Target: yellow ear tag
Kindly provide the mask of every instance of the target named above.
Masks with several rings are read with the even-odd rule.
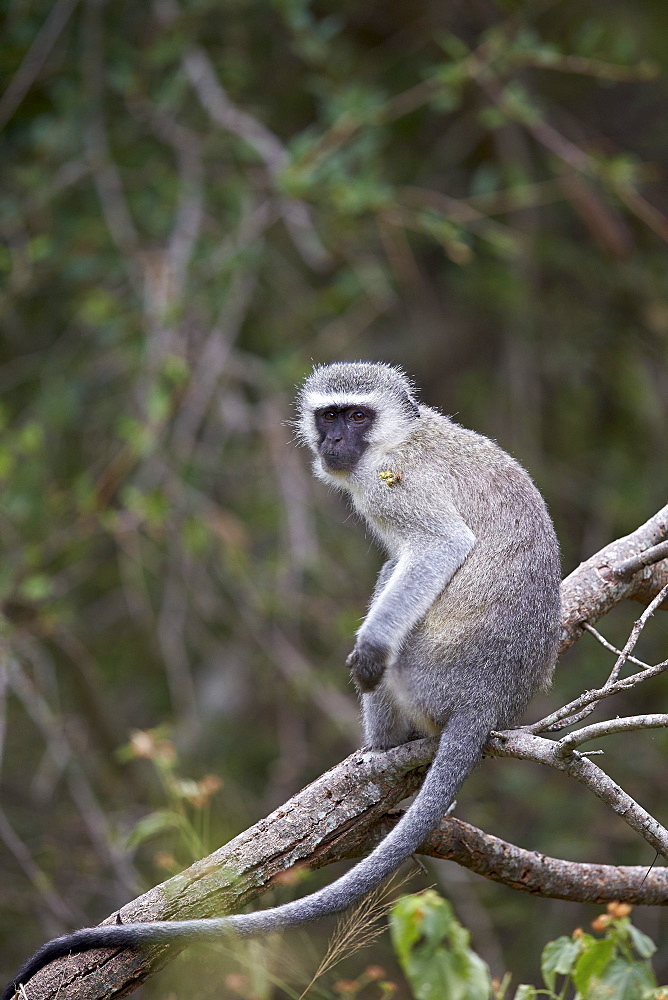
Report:
[[[400,482],[402,477],[400,472],[395,472],[390,469],[388,469],[378,473],[378,477],[390,487]]]

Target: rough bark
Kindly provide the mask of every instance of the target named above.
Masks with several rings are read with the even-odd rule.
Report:
[[[664,540],[668,535],[668,504],[645,523],[630,534],[611,543],[579,565],[562,583],[562,632],[561,653],[576,641],[582,633],[584,623],[593,624],[624,599],[632,599],[647,603],[668,583],[668,560],[666,559],[641,569],[630,577],[616,572],[616,567],[622,566],[626,561]],[[666,601],[661,608],[666,609]]]
[[[633,904],[668,905],[668,869],[664,867],[604,865],[566,861],[521,848],[484,832],[454,817],[447,817],[421,848],[421,853],[431,857],[451,860],[480,875],[515,889],[542,896],[580,902],[601,903],[620,900]]]

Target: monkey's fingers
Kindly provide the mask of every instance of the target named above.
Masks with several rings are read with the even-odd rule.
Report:
[[[384,674],[388,661],[389,651],[387,647],[370,643],[365,642],[357,644],[345,662],[351,671],[354,680],[359,690],[363,693],[371,692],[378,686]]]

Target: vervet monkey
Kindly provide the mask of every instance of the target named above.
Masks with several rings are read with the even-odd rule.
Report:
[[[317,366],[298,392],[297,434],[312,452],[314,475],[345,493],[388,555],[347,663],[361,696],[366,748],[379,752],[422,736],[440,735],[437,752],[418,795],[402,819],[370,855],[332,884],[294,902],[245,915],[185,921],[153,922],[86,928],[48,942],[29,959],[6,989],[5,1000],[12,997],[16,988],[56,957],[97,947],[215,939],[226,933],[247,937],[301,924],[347,909],[409,859],[445,815],[459,787],[480,758],[491,730],[506,728],[516,721],[537,689],[549,682],[555,661],[560,627],[560,571],[558,543],[544,501],[525,470],[495,443],[417,401],[412,383],[399,368],[380,363],[360,362]]]

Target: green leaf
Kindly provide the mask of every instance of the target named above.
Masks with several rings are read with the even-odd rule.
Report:
[[[417,1000],[441,1000],[446,997],[450,1000],[488,1000],[490,993],[490,978],[487,966],[469,946],[469,934],[456,919],[449,903],[431,889],[419,895],[400,898],[392,908],[390,923],[393,943],[403,969]]]
[[[15,458],[10,449],[4,444],[0,444],[0,479],[7,478],[11,473],[15,465]]]
[[[589,984],[586,1000],[640,1000],[656,987],[656,980],[649,966],[643,962],[629,962],[625,959],[617,958],[610,963],[600,977],[592,977]]]
[[[629,923],[628,932],[634,948],[641,958],[648,959],[656,952],[657,948],[653,940],[638,929],[633,924]]]
[[[149,389],[146,399],[146,407],[148,416],[151,423],[156,424],[162,423],[167,417],[169,413],[171,405],[171,394],[167,388],[158,384],[153,384]]]
[[[529,984],[522,984],[519,985],[513,998],[513,1000],[534,1000],[538,995],[536,988]]]
[[[541,958],[541,969],[544,980],[549,989],[554,989],[557,975],[567,975],[573,972],[575,963],[581,951],[581,944],[577,938],[562,936],[547,944],[543,950]]]
[[[158,810],[141,819],[135,826],[127,838],[127,848],[134,848],[154,837],[167,831],[176,830],[181,830],[188,825],[182,816],[171,810]]]
[[[527,89],[516,81],[511,81],[503,91],[503,109],[512,119],[528,125],[534,125],[539,123],[541,119],[540,112],[532,96]]]
[[[155,434],[151,428],[137,419],[124,414],[118,421],[118,433],[127,443],[131,448],[134,455],[146,455],[154,443],[155,439]]]
[[[454,60],[461,60],[466,58],[470,53],[470,48],[465,44],[463,40],[456,35],[449,33],[444,33],[437,36],[436,41],[446,53]]]
[[[592,977],[600,976],[616,955],[616,949],[614,940],[609,938],[598,940],[591,938],[585,951],[577,959],[573,972],[573,981],[576,987],[582,994],[586,996],[589,983]]]
[[[490,105],[481,109],[478,113],[478,119],[480,123],[485,129],[493,130],[507,126],[508,121],[508,117],[502,109]]]
[[[28,421],[20,430],[18,434],[18,440],[20,448],[27,454],[33,454],[38,453],[44,441],[44,431],[42,425],[34,421]]]
[[[19,589],[20,595],[31,601],[37,601],[42,600],[50,596],[52,589],[51,579],[46,574],[36,574],[28,577],[23,581]]]

